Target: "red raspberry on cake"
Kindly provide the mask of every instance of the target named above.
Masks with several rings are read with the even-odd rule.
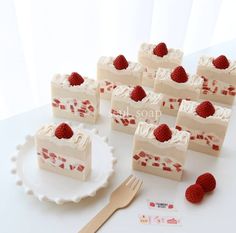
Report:
[[[160,43],[157,45],[156,46],[153,50],[153,53],[158,56],[161,57],[166,56],[164,55],[168,54],[168,50],[166,44],[162,42],[163,43]]]
[[[200,116],[204,118],[206,118],[210,116],[214,115],[215,111],[215,109],[213,105],[210,101],[204,101],[198,105],[196,109],[196,113]]]
[[[219,56],[212,61],[213,65],[218,69],[225,69],[229,67],[229,62],[226,56],[222,55]]]
[[[65,138],[63,139],[68,139],[72,137],[73,136],[73,132],[71,128],[68,124],[64,123],[61,123],[60,126],[59,124],[55,130],[55,135],[58,139]]]
[[[146,93],[144,89],[140,86],[139,85],[135,87],[134,88],[131,93],[130,95],[131,99],[137,102],[142,100],[142,99],[146,97]]]
[[[70,76],[69,75],[68,80],[71,86],[75,86],[80,85],[84,82],[84,80],[81,75],[76,72],[72,72]]]
[[[216,186],[216,181],[214,177],[211,173],[205,173],[201,175],[197,178],[196,183],[197,184],[198,184],[202,187],[205,192],[210,192],[214,190]]]
[[[128,66],[129,65],[125,57],[123,56],[125,55],[121,55],[117,56],[113,62],[113,64],[117,70],[119,70],[126,69]]]
[[[185,196],[188,201],[195,204],[201,202],[203,198],[205,193],[202,187],[198,184],[194,184],[192,185],[191,185],[186,189]]]
[[[171,74],[171,79],[176,82],[180,83],[184,83],[188,81],[188,76],[185,70],[182,66],[179,66],[175,68]]]
[[[172,132],[168,126],[169,125],[163,124],[160,125],[155,129],[153,133],[156,139],[161,142],[168,141],[170,138],[171,140],[172,134]]]

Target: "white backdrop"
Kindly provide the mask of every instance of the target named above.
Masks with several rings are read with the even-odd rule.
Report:
[[[96,70],[96,61],[100,55],[116,55],[122,53],[130,60],[136,60],[138,46],[145,41],[156,43],[164,40],[168,46],[182,48],[187,54],[236,37],[236,19],[234,11],[236,7],[236,1],[232,0],[131,0],[89,0],[85,1],[67,0],[58,1],[54,0],[0,0],[0,112],[0,119],[26,111],[49,102],[50,90],[49,86],[51,77],[55,72],[66,72],[77,71],[82,74],[95,78]]]

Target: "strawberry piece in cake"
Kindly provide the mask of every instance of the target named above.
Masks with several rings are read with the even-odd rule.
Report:
[[[172,128],[170,128],[165,124],[158,125],[150,124],[144,122],[140,122],[135,132],[132,158],[133,169],[148,173],[159,176],[175,180],[181,180],[182,175],[187,154],[187,150],[190,136],[190,133]]]
[[[230,109],[215,105],[208,101],[204,101],[200,103],[193,101],[189,101],[183,100],[179,109],[176,122],[176,128],[180,130],[185,130],[191,133],[189,147],[190,149],[204,153],[212,155],[219,155],[225,136],[231,113]]]
[[[154,84],[154,91],[158,93],[163,93],[163,101],[161,109],[163,113],[171,115],[176,116],[180,105],[183,99],[194,100],[198,100],[202,86],[204,80],[200,76],[187,74],[185,70],[181,65],[172,70],[163,68],[157,69]]]
[[[68,176],[79,180],[84,181],[90,172],[91,170],[91,140],[89,136],[78,128],[71,128],[71,126],[65,123],[62,123],[58,125],[53,124],[42,126],[37,132],[35,138],[36,147],[38,158],[38,163],[40,168],[52,172],[57,173],[61,175]]]
[[[222,55],[216,58],[204,56],[200,57],[197,70],[197,74],[203,76],[204,82],[201,92],[200,98],[210,100],[224,104],[231,105],[233,104],[236,92],[236,61],[232,61],[228,60],[226,56]]]
[[[142,84],[146,86],[153,87],[154,83],[155,75],[155,71],[159,68],[167,68],[172,69],[176,67],[177,66],[181,65],[182,61],[183,53],[180,49],[167,48],[166,44],[162,42],[156,45],[155,44],[151,44],[143,43],[140,47],[138,55],[138,60],[146,69],[146,70],[143,74]]]
[[[115,58],[113,57],[101,57],[98,62],[97,65],[97,78],[100,84],[100,93],[102,98],[106,99],[110,99],[112,94],[113,89],[118,85],[122,85],[121,84],[133,86],[141,84],[142,80],[142,76],[144,69],[140,64],[133,62],[127,61],[125,57],[122,55],[120,55]]]
[[[114,90],[112,94],[111,107],[111,117],[112,115],[111,123],[112,129],[132,134],[134,133],[139,121],[143,121],[148,122],[155,124],[159,123],[159,119],[161,114],[160,111],[160,107],[162,103],[162,95],[155,93],[151,91],[144,90],[141,86],[129,87],[130,86],[120,85],[122,86],[117,86]]]
[[[97,81],[83,77],[74,71],[71,75],[62,75],[58,74],[54,76],[51,82],[51,86],[52,106],[54,116],[59,117],[91,123],[95,123],[99,115],[99,105],[100,101],[99,92],[99,85]]]

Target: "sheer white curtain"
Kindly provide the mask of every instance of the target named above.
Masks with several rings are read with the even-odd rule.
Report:
[[[145,41],[154,42],[165,41],[169,46],[182,48],[187,54],[220,42],[236,37],[236,27],[232,27],[236,22],[233,10],[236,6],[235,1],[231,0],[123,0],[89,0],[85,1],[67,0],[58,1],[54,0],[0,0],[0,28],[1,32],[0,41],[0,69],[1,73],[0,80],[0,119],[31,109],[49,102],[50,92],[50,80],[53,73],[77,71],[82,74],[95,78],[96,70],[96,61],[100,55],[116,55],[122,53],[130,60],[136,60],[138,46]]]

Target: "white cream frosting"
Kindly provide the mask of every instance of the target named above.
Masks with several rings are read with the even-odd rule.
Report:
[[[148,107],[156,109],[156,107],[161,105],[162,103],[163,95],[161,94],[150,91],[145,90],[146,94],[146,98],[145,96],[141,101],[135,101],[130,98],[130,95],[133,89],[133,87],[131,87],[124,85],[120,85],[115,88],[112,94],[113,98],[111,99],[117,99],[121,101],[123,101],[130,104],[134,107],[141,108]]]
[[[187,150],[190,135],[191,134],[186,131],[180,131],[174,128],[170,128],[170,129],[172,132],[172,137],[168,141],[162,142],[158,141],[155,137],[153,133],[157,126],[158,125],[150,124],[149,124],[145,122],[140,122],[136,130],[135,135],[139,136],[150,142],[155,143],[153,144],[158,144],[159,147],[176,147],[179,149],[183,150]]]
[[[73,135],[71,138],[67,139],[61,138],[63,139],[58,139],[55,135],[55,130],[57,126],[56,124],[50,124],[42,126],[39,130],[38,130],[36,134],[38,137],[42,137],[46,138],[52,142],[59,145],[63,145],[69,146],[73,148],[76,148],[80,150],[84,150],[90,141],[90,139],[89,135],[88,135],[82,131],[80,129],[71,127],[73,131]]]
[[[189,89],[195,92],[196,91],[201,89],[204,80],[198,75],[193,75],[187,74],[188,76],[188,80],[184,83],[180,83],[176,82],[171,79],[171,74],[172,70],[163,68],[158,68],[156,72],[155,81],[155,85],[159,85],[157,84],[161,82],[169,85],[174,88],[181,89]]]
[[[105,69],[117,74],[118,75],[129,75],[131,74],[135,76],[142,76],[142,74],[145,70],[145,69],[141,64],[134,62],[128,61],[128,66],[126,69],[118,70],[114,67],[113,62],[115,58],[113,57],[108,57],[102,56],[99,60],[97,65],[98,65],[99,68]]]
[[[140,55],[144,55],[148,56],[152,59],[155,60],[160,59],[158,60],[162,59],[170,61],[173,61],[177,63],[178,64],[180,64],[182,60],[183,54],[183,53],[180,49],[176,49],[170,48],[168,49],[168,53],[162,57],[157,56],[154,54],[153,53],[153,49],[157,46],[154,44],[143,43],[140,47],[139,53]]]
[[[215,57],[205,56],[201,56],[199,59],[198,66],[205,67],[208,69],[214,70],[214,72],[223,73],[227,73],[236,75],[236,61],[232,61],[228,60],[229,62],[229,67],[225,69],[219,69],[215,68],[215,67],[212,63],[212,62],[214,58]]]
[[[222,107],[214,104],[215,112],[213,115],[206,118],[203,118],[199,116],[196,112],[196,108],[199,104],[198,102],[192,101],[183,100],[180,106],[179,111],[180,112],[190,115],[194,116],[194,118],[200,121],[207,123],[213,123],[227,125],[230,119],[231,113],[231,109]]]
[[[92,93],[94,94],[98,91],[99,87],[99,83],[95,80],[90,79],[86,77],[83,77],[84,81],[81,85],[79,85],[71,86],[68,80],[69,75],[67,74],[58,74],[54,75],[51,81],[51,84],[74,92],[79,92],[84,91],[88,93]]]

